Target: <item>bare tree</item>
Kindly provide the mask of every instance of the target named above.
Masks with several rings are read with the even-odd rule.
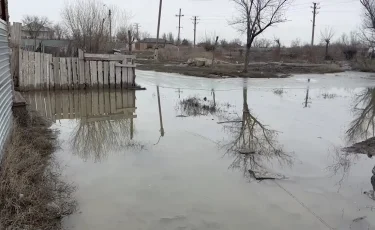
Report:
[[[291,47],[301,47],[301,43],[302,45],[301,40],[300,38],[299,38],[297,38],[291,42]]]
[[[116,37],[117,41],[122,42],[123,42],[127,43],[128,41],[128,27],[120,27],[117,32],[116,35]]]
[[[109,28],[105,24],[106,21],[109,21],[108,16],[108,11],[102,1],[96,0],[78,0],[76,1],[71,1],[66,3],[62,11],[62,16],[63,22],[67,29],[70,36],[74,41],[78,47],[85,50],[89,52],[98,52],[107,48],[108,42],[110,41],[109,32]]]
[[[66,35],[66,31],[65,30],[61,24],[58,23],[53,26],[53,38],[59,40],[64,39]]]
[[[359,0],[362,5],[364,9],[363,22],[363,36],[364,38],[369,44],[372,48],[375,44],[375,0]]]
[[[239,31],[246,34],[247,39],[246,42],[246,50],[244,67],[243,72],[247,72],[248,68],[250,51],[255,38],[262,33],[268,28],[273,25],[287,21],[283,14],[288,4],[292,0],[230,0],[233,1],[238,9],[238,15],[230,25],[237,26]]]
[[[174,36],[172,32],[171,31],[168,35],[168,39],[167,40],[172,43],[174,44],[175,42]]]
[[[332,28],[330,27],[327,28],[326,27],[324,31],[321,31],[321,38],[324,43],[325,41],[325,47],[326,45],[325,52],[325,59],[328,60],[329,58],[328,54],[328,50],[332,37],[333,39],[334,33],[334,32]]]
[[[132,54],[132,46],[134,43],[136,37],[136,33],[132,28],[128,30],[128,44],[129,54]]]
[[[39,36],[42,30],[49,26],[51,23],[47,17],[43,17],[28,15],[26,15],[22,20],[23,25],[27,32],[30,37],[30,38],[34,39],[34,46],[36,49],[36,40]]]
[[[270,47],[272,43],[271,40],[264,38],[256,39],[258,38],[254,39],[253,43],[253,47],[262,48],[268,48]]]
[[[151,36],[151,34],[149,32],[145,31],[144,31],[140,33],[140,39],[144,39],[152,37]]]

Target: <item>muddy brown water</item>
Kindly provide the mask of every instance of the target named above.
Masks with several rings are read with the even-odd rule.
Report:
[[[370,182],[375,161],[363,155],[344,155],[339,151],[343,146],[374,136],[375,76],[352,72],[322,75],[297,75],[287,79],[207,79],[152,72],[138,71],[136,82],[148,89],[144,91],[108,91],[40,92],[24,94],[31,107],[53,121],[53,128],[60,130],[59,139],[62,148],[56,153],[64,171],[64,179],[77,185],[75,196],[79,204],[79,211],[63,220],[65,227],[69,229],[279,229],[375,229],[375,202],[362,193],[372,189]],[[267,178],[259,181],[254,178]]]

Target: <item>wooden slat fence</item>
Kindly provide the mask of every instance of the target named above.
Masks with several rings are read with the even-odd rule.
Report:
[[[65,90],[95,88],[133,88],[135,85],[135,66],[134,62],[135,56],[129,55],[97,54],[90,54],[79,51],[79,57],[70,57],[68,58],[54,57],[50,54],[46,54],[35,52],[20,50],[19,57],[20,61],[19,78],[19,86],[21,91],[38,90]]]

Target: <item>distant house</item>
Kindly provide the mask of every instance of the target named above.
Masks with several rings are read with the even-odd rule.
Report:
[[[37,34],[37,39],[52,39],[54,36],[54,30],[48,27],[43,27]],[[25,26],[23,26],[22,29],[21,34],[22,38],[29,38],[33,37],[30,35],[33,34],[33,31],[29,32],[31,31]]]
[[[140,51],[149,49],[153,49],[155,48],[157,39],[155,38],[144,38],[144,39],[139,41],[135,43],[135,50],[139,50]],[[159,39],[158,45],[160,48],[164,48],[169,45],[172,46],[174,46],[173,43],[168,41],[164,39]]]

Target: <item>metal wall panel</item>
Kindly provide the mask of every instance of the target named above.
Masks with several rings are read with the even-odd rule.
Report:
[[[10,70],[10,51],[8,41],[8,33],[6,21],[0,20],[0,158],[1,158],[5,142],[6,141],[10,131],[12,123],[12,80]]]

